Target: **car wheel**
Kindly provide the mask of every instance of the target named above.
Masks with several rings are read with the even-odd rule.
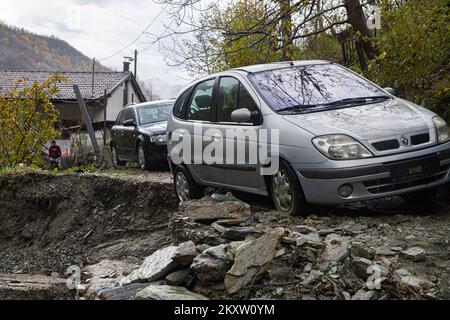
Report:
[[[184,202],[195,199],[199,199],[203,197],[205,189],[197,184],[193,179],[187,169],[183,166],[177,166],[174,173],[174,179],[175,193],[179,201]]]
[[[121,161],[118,155],[116,148],[113,145],[111,148],[111,156],[114,167],[123,166],[127,163],[125,161]]]
[[[433,202],[437,195],[439,188],[436,187],[434,188],[418,191],[413,192],[401,195],[401,196],[408,206],[417,207],[421,208],[431,206]]]
[[[138,143],[137,154],[137,161],[139,165],[139,167],[143,170],[150,170],[151,166],[149,162],[148,158],[145,151],[144,144],[141,142]]]
[[[270,187],[273,201],[276,208],[280,211],[293,216],[298,216],[306,213],[306,201],[298,179],[295,173],[288,163],[282,160],[280,163],[280,167],[277,173],[271,177],[271,182]]]

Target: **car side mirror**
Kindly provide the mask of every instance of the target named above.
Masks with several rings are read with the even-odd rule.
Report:
[[[231,118],[233,122],[242,123],[250,123],[248,122],[255,123],[260,123],[261,121],[261,114],[259,111],[255,111],[251,112],[249,109],[245,108],[241,108],[232,112],[231,117]]]
[[[391,87],[387,87],[383,89],[389,93],[389,94],[394,95],[395,95],[396,92],[394,91],[396,90]]]
[[[123,126],[128,127],[134,127],[136,126],[136,122],[132,119],[127,119],[129,120],[125,120],[123,123]]]

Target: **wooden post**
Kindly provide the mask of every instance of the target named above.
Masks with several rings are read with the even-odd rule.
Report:
[[[79,88],[78,85],[73,85],[73,87],[80,109],[81,112],[83,116],[84,123],[85,123],[88,130],[89,135],[97,157],[97,161],[99,165],[103,165],[103,158],[98,144],[96,139],[95,134],[89,114],[84,101],[83,99]]]
[[[107,91],[105,88],[104,93],[104,147],[107,147],[107,97]]]

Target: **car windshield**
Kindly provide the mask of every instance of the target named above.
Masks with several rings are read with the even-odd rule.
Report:
[[[305,112],[341,107],[356,103],[363,104],[376,99],[387,99],[391,98],[381,90],[363,78],[362,78],[342,67],[334,64],[319,64],[305,66],[285,68],[260,72],[249,75],[249,79],[269,104],[276,111],[282,111]]]
[[[173,107],[173,103],[165,103],[163,104],[157,104],[145,106],[137,108],[139,116],[140,125],[145,125],[158,122],[166,121]]]

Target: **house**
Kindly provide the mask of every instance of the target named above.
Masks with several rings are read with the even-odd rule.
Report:
[[[61,129],[73,128],[80,125],[82,117],[76,97],[73,88],[74,84],[78,85],[91,117],[92,122],[95,130],[100,131],[104,130],[105,123],[107,128],[111,128],[115,121],[117,116],[124,106],[134,103],[141,103],[147,101],[133,74],[129,69],[129,64],[125,62],[123,71],[119,72],[59,72],[67,77],[68,80],[57,84],[60,92],[50,99],[60,113],[61,121],[60,125]],[[9,89],[14,86],[18,79],[22,79],[31,84],[35,82],[41,83],[46,80],[54,72],[40,71],[0,71],[0,93],[3,94]]]
[[[99,146],[107,144],[110,139],[110,131],[120,111],[129,104],[146,102],[146,99],[134,75],[129,69],[129,63],[125,61],[123,71],[119,72],[57,72],[67,77],[67,81],[58,83],[59,93],[51,98],[52,103],[59,110],[61,122],[57,124],[64,134],[58,143],[71,157],[75,157],[74,162],[85,157],[92,150],[92,146],[89,142],[85,126],[82,126],[82,117],[76,96],[73,89],[74,84],[78,85],[89,112]],[[16,84],[19,79],[24,80],[30,85],[36,82],[41,83],[48,79],[50,75],[56,73],[45,71],[0,71],[0,94],[4,94]]]

